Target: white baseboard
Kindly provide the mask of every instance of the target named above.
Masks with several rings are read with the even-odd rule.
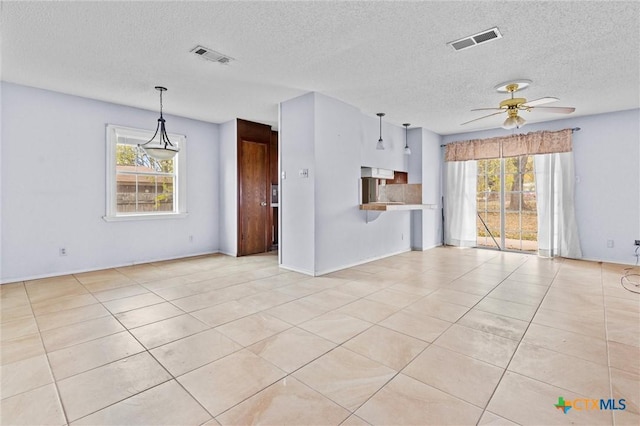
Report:
[[[286,265],[280,264],[279,267],[283,269],[311,276],[315,276],[313,272],[308,270],[292,267]]]
[[[158,262],[181,259],[206,255],[217,254],[226,254],[216,250],[217,251],[211,251],[195,253],[182,256],[163,258],[159,258],[142,261],[133,261],[120,264],[73,270],[69,271],[44,274],[33,275],[15,278],[1,279],[0,281],[0,285],[33,280],[83,273],[116,268],[139,265],[144,264]]]
[[[430,250],[437,247],[441,247],[443,245],[441,244],[437,244],[428,247],[422,248],[412,247],[411,250],[414,251],[425,251]]]
[[[363,259],[363,260],[333,268],[319,271],[316,271],[315,276],[320,276],[345,269],[364,264],[378,260],[393,256],[411,251],[410,247],[402,250],[379,256],[371,258]]]
[[[580,259],[571,259],[574,260],[582,260],[586,261],[599,262],[613,264],[625,265],[630,266],[634,266],[636,265],[635,261],[627,263],[627,262],[616,261],[608,260],[597,259],[587,258],[584,257]]]

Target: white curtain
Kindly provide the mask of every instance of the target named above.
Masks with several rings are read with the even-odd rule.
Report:
[[[477,160],[469,161],[449,161],[445,163],[445,190],[444,199],[445,219],[444,223],[445,237],[445,244],[464,247],[472,247],[476,246],[476,210]]]
[[[548,257],[559,256],[571,258],[582,258],[580,245],[577,224],[575,217],[574,196],[574,187],[575,179],[573,153],[569,152],[539,155],[534,155],[538,222],[538,237],[539,255]]]

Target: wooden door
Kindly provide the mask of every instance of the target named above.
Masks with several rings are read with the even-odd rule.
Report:
[[[268,144],[251,141],[242,139],[240,145],[239,179],[240,197],[240,255],[247,255],[267,252],[270,245],[269,237],[270,223],[269,209],[270,205],[270,189],[269,148]]]

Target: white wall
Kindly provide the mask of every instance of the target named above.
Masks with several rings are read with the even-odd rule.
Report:
[[[237,120],[233,120],[219,125],[220,133],[219,144],[220,148],[219,163],[215,166],[218,170],[220,186],[219,191],[219,213],[220,217],[219,226],[219,242],[220,252],[232,256],[236,256],[238,251],[238,243],[237,239],[238,227],[238,180],[237,157]]]
[[[640,238],[640,109],[612,113],[563,119],[544,123],[528,124],[517,132],[524,133],[541,130],[558,130],[566,128],[581,127],[580,131],[573,134],[573,147],[576,176],[576,215],[584,259],[624,263],[635,263],[633,240]],[[508,135],[512,132],[501,128],[496,130],[443,136],[444,143],[479,138]],[[607,248],[607,240],[614,240],[614,248]]]
[[[412,151],[412,155],[408,157],[409,161],[409,183],[422,183],[422,200],[424,204],[436,205],[436,208],[412,212],[412,250],[426,250],[441,245],[442,222],[441,217],[441,146],[442,136],[423,128],[416,128],[409,131],[408,144]]]
[[[0,81],[0,283],[2,283],[3,271],[2,263],[3,255],[3,248],[4,244],[2,244],[3,238],[2,224],[3,208],[3,198],[2,194],[3,182],[3,151],[2,145],[3,113],[3,105],[2,98],[4,86]]]
[[[1,211],[2,252],[0,280],[7,282],[42,276],[47,276],[213,252],[218,250],[218,125],[166,115],[168,132],[183,134],[187,137],[187,167],[188,217],[184,219],[114,222],[105,222],[106,154],[105,127],[110,124],[154,130],[158,111],[148,111],[2,82]],[[68,255],[63,257],[59,255],[59,247],[66,247]]]
[[[442,168],[441,149],[442,137],[435,133],[426,129],[422,129],[422,173],[423,195],[423,203],[437,205],[436,209],[428,210],[423,210],[423,250],[437,246],[442,245],[442,186],[441,182],[442,176]]]
[[[422,162],[423,153],[422,138],[422,128],[413,128],[408,131],[407,136],[407,143],[412,152],[408,159],[408,183],[413,184],[422,184],[422,177],[423,173]],[[410,211],[411,221],[411,248],[414,250],[422,250],[424,246],[423,241],[423,210]],[[423,193],[425,189],[423,186]]]
[[[314,125],[315,93],[309,93],[280,104],[279,143],[280,168],[281,172],[279,190],[280,237],[279,242],[280,260],[283,267],[314,276],[315,266],[315,191],[316,169],[314,157]],[[301,169],[308,169],[308,178],[303,178],[298,174]],[[283,180],[283,173],[287,176]]]
[[[281,167],[288,177],[282,181],[280,206],[282,218],[281,250],[283,266],[314,275],[319,275],[410,249],[410,215],[408,211],[376,213],[359,211],[360,166],[368,166],[407,171],[408,159],[403,155],[404,141],[404,128],[383,122],[383,137],[386,148],[383,152],[375,149],[379,135],[379,119],[375,116],[364,115],[357,108],[319,93],[310,93],[281,104],[280,143]],[[297,175],[300,168],[309,168],[309,179],[302,179]]]
[[[359,188],[361,184],[361,166],[381,167],[386,169],[407,171],[407,160],[403,153],[404,143],[404,128],[383,122],[382,128],[385,150],[376,150],[376,144],[380,134],[379,118],[364,115],[355,107],[321,94],[316,94],[315,112],[316,212],[315,228],[316,232],[315,274],[322,274],[372,259],[387,256],[410,249],[410,211],[371,213],[359,210]],[[367,223],[367,215],[379,217]]]

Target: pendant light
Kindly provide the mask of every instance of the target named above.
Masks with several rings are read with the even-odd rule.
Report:
[[[378,113],[376,114],[380,119],[380,134],[379,139],[377,143],[376,148],[378,150],[383,150],[385,149],[382,137],[382,117],[385,116],[385,113]]]
[[[168,160],[173,158],[179,150],[179,148],[171,143],[167,134],[165,126],[165,121],[162,113],[163,109],[162,98],[162,93],[168,89],[159,85],[154,88],[160,92],[160,118],[156,121],[158,122],[156,130],[152,138],[144,144],[137,145],[144,150],[147,155],[157,160]],[[159,137],[157,140],[156,137],[159,133]]]
[[[410,123],[404,123],[403,125],[405,128],[405,141],[404,154],[407,155],[411,155],[411,150],[408,146],[408,128],[410,125]]]

